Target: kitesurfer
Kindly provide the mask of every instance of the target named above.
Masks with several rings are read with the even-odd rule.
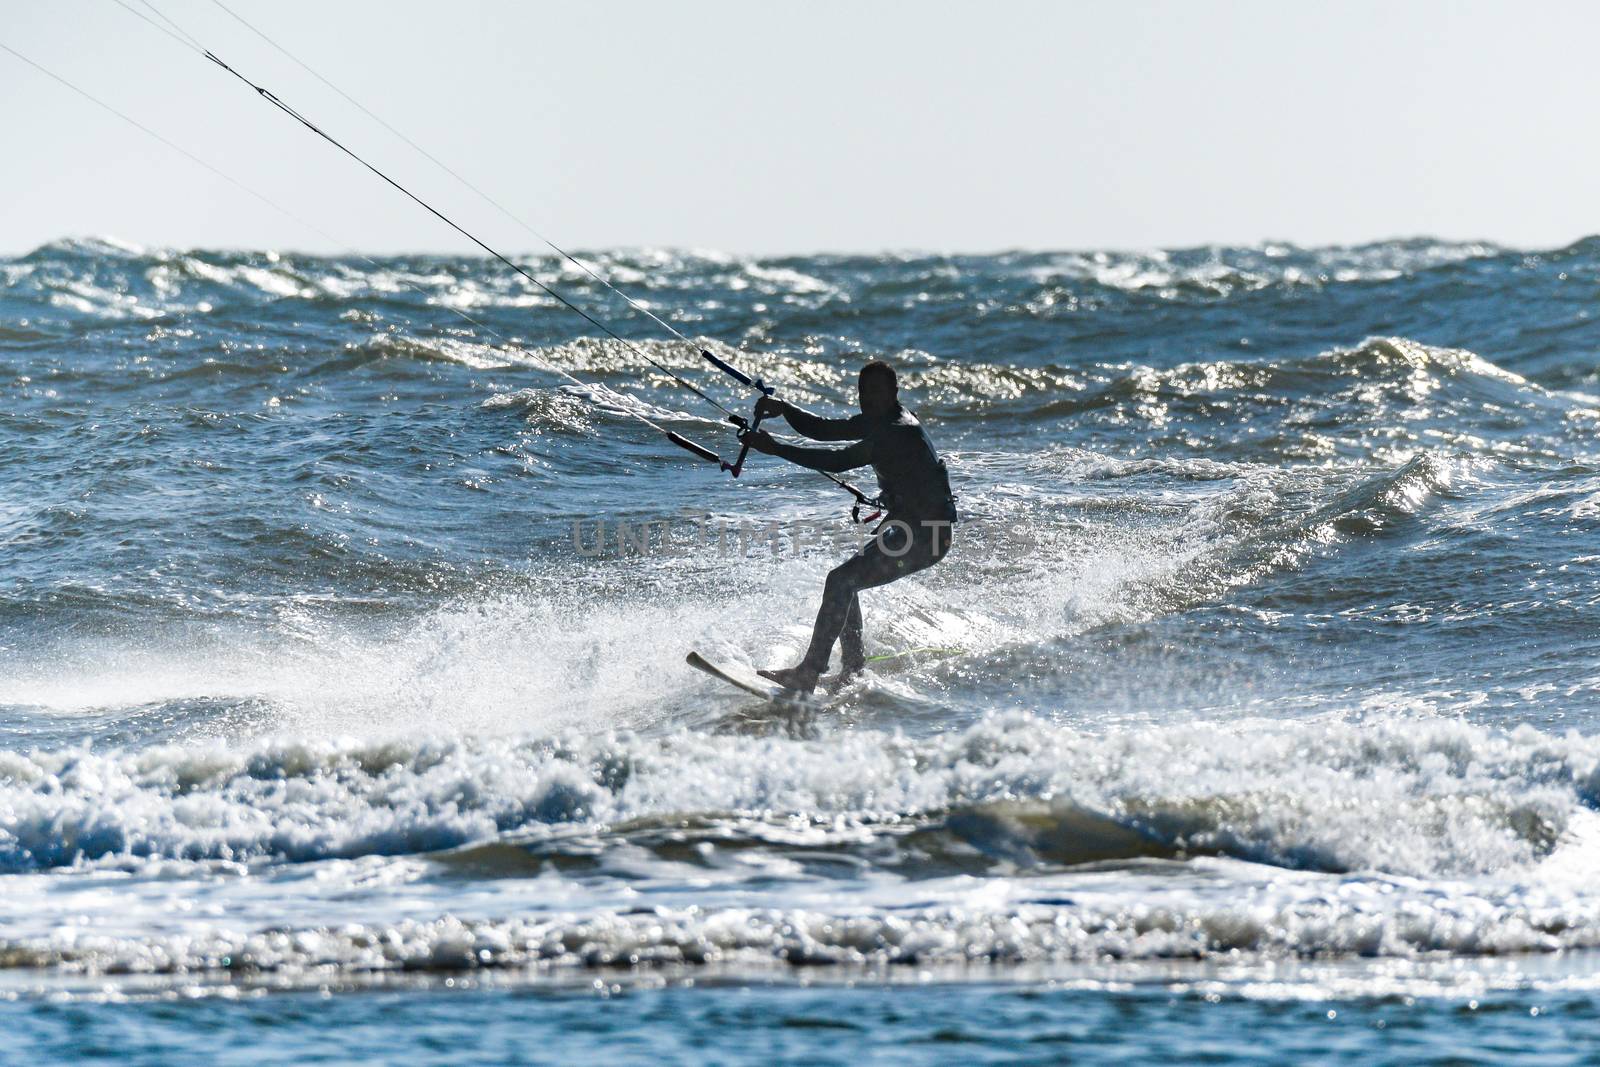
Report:
[[[864,667],[859,591],[881,586],[940,562],[948,552],[956,514],[946,466],[917,418],[899,402],[896,371],[884,361],[871,361],[860,370],[858,388],[860,414],[844,419],[823,418],[775,397],[763,397],[758,403],[759,416],[782,416],[797,433],[816,441],[855,442],[842,449],[809,448],[781,443],[759,429],[746,436],[750,448],[820,472],[839,473],[871,464],[878,478],[885,517],[868,543],[828,574],[809,649],[801,663],[791,668],[759,670],[760,674],[790,689],[810,692],[828,665],[835,642],[839,643],[846,678]]]

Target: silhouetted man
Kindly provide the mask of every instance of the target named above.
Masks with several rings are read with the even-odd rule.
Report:
[[[834,643],[840,642],[845,676],[853,675],[864,667],[859,590],[881,586],[939,562],[949,549],[956,514],[946,468],[916,417],[899,403],[896,373],[886,362],[872,361],[859,374],[859,414],[847,419],[825,419],[776,398],[763,398],[758,405],[764,415],[782,416],[797,433],[816,441],[854,441],[843,449],[807,448],[780,443],[759,429],[748,436],[751,448],[815,470],[838,473],[870,464],[877,474],[886,517],[864,548],[829,573],[810,645],[803,662],[791,668],[762,670],[757,672],[787,688],[810,692],[828,665]]]

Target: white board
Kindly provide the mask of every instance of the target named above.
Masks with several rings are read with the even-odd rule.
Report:
[[[785,688],[751,671],[735,666],[724,666],[713,663],[695,651],[690,651],[685,660],[692,667],[748,694],[773,703],[788,706],[810,708],[820,707],[824,702],[813,695]]]

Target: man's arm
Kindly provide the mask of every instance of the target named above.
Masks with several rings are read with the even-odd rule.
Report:
[[[866,434],[865,416],[859,414],[847,419],[829,419],[811,413],[791,403],[773,398],[762,398],[759,404],[768,416],[775,415],[783,417],[796,432],[812,440],[825,441],[861,440]]]
[[[785,444],[774,439],[764,431],[756,431],[747,438],[753,450],[769,454],[810,469],[832,473],[839,473],[867,465],[871,459],[871,448],[867,442],[861,441],[842,449],[810,448]]]

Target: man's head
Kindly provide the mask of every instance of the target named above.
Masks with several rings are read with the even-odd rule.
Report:
[[[862,367],[859,377],[859,401],[862,412],[869,415],[887,415],[893,413],[899,405],[895,370],[885,361],[875,360]]]

